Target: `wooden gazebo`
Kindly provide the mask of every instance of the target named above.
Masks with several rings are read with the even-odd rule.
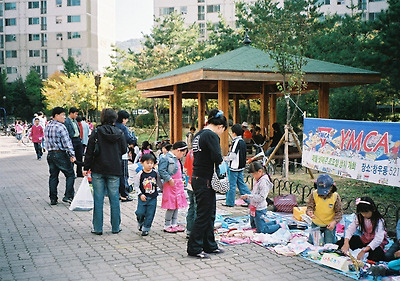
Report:
[[[170,138],[172,143],[182,139],[182,98],[198,99],[198,128],[202,128],[205,118],[205,105],[206,99],[218,99],[219,109],[223,110],[228,119],[229,100],[233,101],[233,123],[239,123],[239,99],[259,99],[261,103],[260,124],[262,129],[269,129],[271,124],[276,123],[276,99],[280,94],[276,87],[276,83],[282,81],[282,75],[274,71],[274,62],[266,52],[247,45],[232,51],[147,79],[137,83],[137,90],[144,91],[143,96],[150,98],[169,98]],[[305,80],[308,85],[307,90],[319,90],[319,118],[329,118],[329,89],[338,87],[377,83],[381,81],[379,73],[357,68],[336,64],[310,59],[308,59],[308,64],[302,69],[305,73]],[[222,153],[228,153],[228,131],[221,136]]]

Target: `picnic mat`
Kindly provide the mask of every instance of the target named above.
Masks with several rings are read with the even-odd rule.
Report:
[[[220,244],[227,245],[236,245],[254,243],[274,252],[281,255],[290,256],[299,256],[305,259],[331,269],[355,280],[375,280],[369,271],[371,265],[367,262],[357,270],[350,258],[339,255],[337,250],[338,246],[334,244],[326,244],[323,246],[315,246],[309,243],[308,240],[310,233],[310,229],[306,223],[295,220],[292,214],[287,213],[267,212],[266,220],[274,220],[284,226],[272,234],[255,233],[255,230],[251,228],[249,216],[237,217],[232,217],[226,213],[222,213],[217,209],[215,225],[220,227],[215,230],[216,234],[216,239]],[[342,220],[337,226],[337,235],[339,240],[344,234],[344,229],[353,220],[354,214],[352,215],[345,215]],[[384,281],[400,280],[400,276],[391,276],[387,277],[380,277]],[[356,249],[351,254],[356,257],[358,253]],[[386,265],[385,261],[379,264]],[[338,270],[341,268],[347,270]],[[386,246],[389,247],[391,243]]]

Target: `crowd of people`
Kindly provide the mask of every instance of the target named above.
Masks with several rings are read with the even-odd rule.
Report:
[[[249,210],[251,227],[258,233],[273,233],[286,226],[279,222],[266,220],[268,195],[272,187],[272,181],[259,162],[253,162],[246,168],[256,181],[251,192],[243,178],[243,172],[246,166],[246,135],[252,137],[260,135],[260,129],[253,125],[252,132],[248,129],[246,123],[231,126],[232,143],[228,155],[222,156],[219,137],[228,127],[228,122],[222,111],[216,109],[211,110],[204,128],[195,134],[195,127],[190,128],[185,141],[178,141],[172,144],[165,142],[161,144],[160,153],[154,153],[149,142],[145,140],[139,148],[135,134],[126,125],[130,114],[123,110],[118,112],[108,108],[102,110],[99,124],[95,128],[82,117],[78,116],[79,110],[73,107],[69,109],[67,117],[64,108],[56,107],[52,110],[51,121],[47,122],[41,112],[34,117],[29,136],[33,143],[37,159],[42,159],[44,149],[48,150],[47,159],[49,170],[49,189],[50,205],[58,204],[58,194],[59,172],[64,173],[66,180],[65,192],[62,201],[70,204],[74,197],[74,186],[75,178],[91,175],[94,202],[92,234],[103,235],[103,212],[104,200],[106,193],[110,202],[111,232],[115,234],[121,232],[120,201],[127,202],[132,201],[129,192],[131,186],[138,196],[138,202],[136,211],[137,227],[143,237],[149,235],[157,207],[157,198],[161,194],[161,208],[165,210],[165,221],[163,231],[167,233],[187,232],[187,255],[202,259],[208,258],[210,254],[220,254],[225,251],[215,242],[214,231],[214,224],[216,213],[216,194],[210,184],[214,171],[218,171],[221,163],[228,163],[229,190],[226,195],[225,206],[235,207],[236,187]],[[343,216],[341,200],[332,177],[322,173],[315,182],[315,189],[309,197],[306,214],[312,219],[311,228],[318,228],[321,233],[322,243],[336,243],[344,254],[350,250],[360,249],[356,259],[363,259],[368,253],[368,259],[375,262],[389,261],[388,270],[400,271],[400,219],[397,225],[397,239],[387,252],[383,251],[388,242],[384,220],[373,200],[367,196],[356,199],[356,217],[346,228],[344,237],[337,242],[336,228]],[[188,207],[186,228],[178,223],[178,210]],[[273,149],[282,136],[279,126],[274,124],[274,135],[269,149]],[[136,164],[134,183],[130,186],[128,182],[129,174],[128,170],[129,160]],[[313,243],[311,234],[308,242]],[[73,168],[76,163],[76,172]],[[356,234],[357,229],[361,232]]]

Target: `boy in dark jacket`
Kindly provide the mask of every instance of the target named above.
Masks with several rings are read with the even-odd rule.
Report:
[[[238,186],[241,195],[247,194],[251,194],[250,190],[244,181],[243,174],[243,170],[245,169],[246,161],[246,150],[247,150],[245,141],[242,138],[243,130],[240,124],[234,124],[231,129],[233,138],[232,146],[229,153],[225,160],[229,161],[229,167],[230,171],[229,176],[230,189],[226,195],[226,204],[222,205],[232,207],[235,205],[235,200],[236,186]]]

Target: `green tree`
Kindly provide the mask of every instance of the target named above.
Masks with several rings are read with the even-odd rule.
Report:
[[[43,110],[44,106],[43,103],[43,99],[44,99],[41,93],[41,88],[43,87],[41,79],[38,73],[32,69],[27,76],[25,81],[26,91],[27,97],[32,108],[32,112],[37,112]]]
[[[6,71],[1,71],[0,74],[0,98],[2,101],[2,107],[6,107],[8,105],[6,104],[7,100],[9,91],[9,89],[7,81],[7,76],[5,72]]]
[[[75,74],[76,75],[80,73],[85,73],[89,72],[89,71],[88,67],[84,67],[83,64],[80,63],[76,61],[74,57],[70,56],[69,55],[67,59],[62,58],[62,61],[64,65],[64,68],[62,72],[69,77],[70,77],[71,74]]]

